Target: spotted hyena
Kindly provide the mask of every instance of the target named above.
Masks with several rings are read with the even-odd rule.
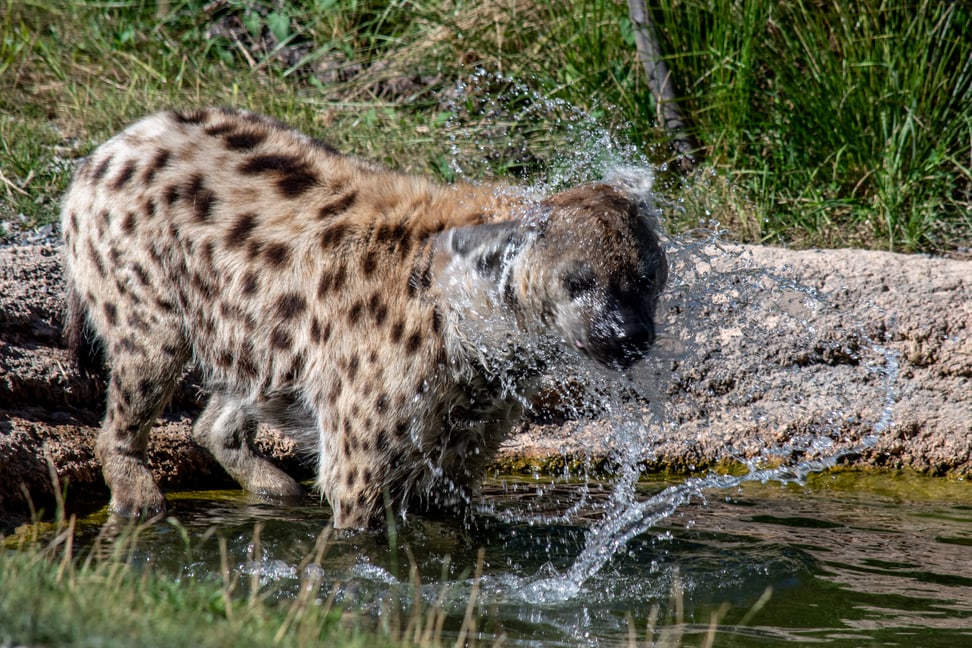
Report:
[[[436,509],[469,499],[549,359],[567,348],[614,367],[626,367],[646,354],[654,338],[653,311],[668,270],[644,197],[628,183],[585,185],[543,198],[495,185],[441,185],[347,156],[272,119],[233,109],[157,113],[136,123],[97,149],[79,169],[63,203],[69,341],[83,352],[91,330],[105,350],[110,370],[106,415],[95,447],[111,492],[111,512],[125,516],[153,516],[165,510],[165,501],[145,461],[149,432],[188,363],[199,367],[211,396],[192,433],[245,489],[275,499],[299,498],[302,488],[250,446],[259,421],[290,432],[316,454],[318,488],[331,505],[336,527],[362,527],[381,517],[387,498],[399,512],[407,505]]]

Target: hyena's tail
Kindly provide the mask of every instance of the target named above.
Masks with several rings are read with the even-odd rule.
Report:
[[[103,346],[89,330],[87,322],[87,307],[74,286],[69,283],[66,293],[66,309],[64,321],[63,337],[66,345],[72,355],[78,370],[84,376],[96,376],[103,375],[105,371],[105,358]]]

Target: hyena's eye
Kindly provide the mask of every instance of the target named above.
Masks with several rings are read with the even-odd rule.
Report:
[[[567,272],[563,279],[563,285],[568,294],[571,299],[575,299],[584,294],[594,289],[597,284],[597,278],[593,270],[585,264],[574,268]]]

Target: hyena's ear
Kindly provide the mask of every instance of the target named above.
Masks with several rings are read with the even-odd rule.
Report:
[[[611,186],[630,200],[637,206],[638,211],[649,223],[657,231],[659,213],[654,199],[653,186],[655,177],[653,169],[649,167],[620,166],[609,169],[606,173],[603,182]]]
[[[498,276],[502,274],[505,264],[515,256],[523,241],[523,234],[515,221],[502,222],[456,228],[448,232],[446,242],[449,250],[454,256],[463,260],[476,269],[478,273],[484,276]]]

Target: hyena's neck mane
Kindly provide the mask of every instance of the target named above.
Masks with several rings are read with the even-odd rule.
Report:
[[[541,374],[561,346],[549,335],[541,313],[532,312],[522,301],[523,268],[528,265],[537,232],[522,220],[510,220],[447,230],[436,237],[432,270],[436,289],[447,311],[444,336],[450,358],[461,358],[465,363],[453,367],[464,373],[475,373],[486,379],[499,381],[504,391],[520,390],[522,384]]]

